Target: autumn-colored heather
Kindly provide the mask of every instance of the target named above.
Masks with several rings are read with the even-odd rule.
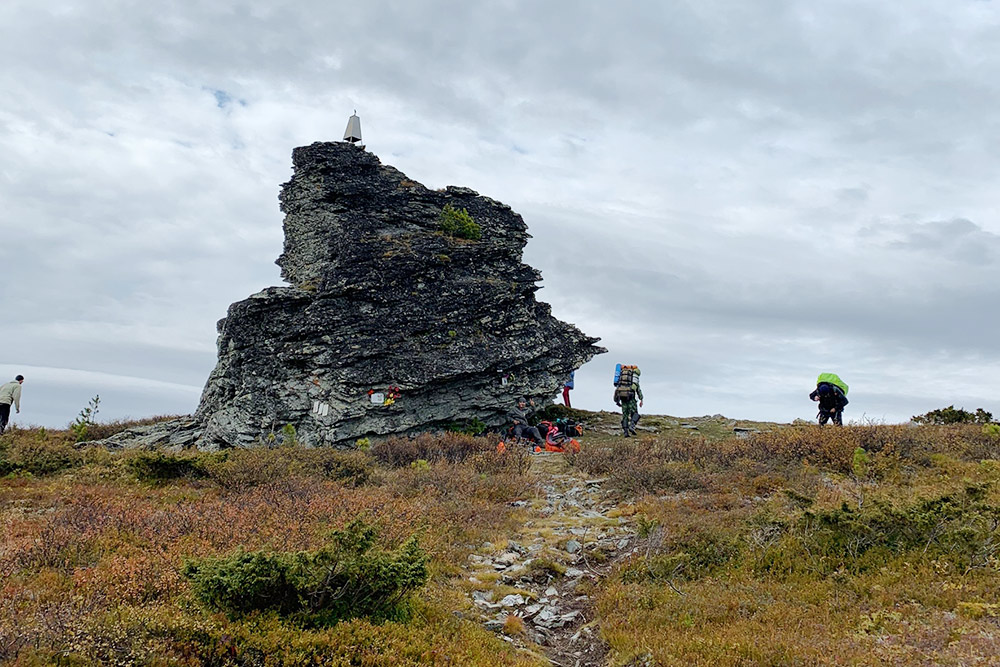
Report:
[[[495,450],[497,442],[481,437],[476,437],[460,433],[448,431],[435,434],[425,433],[414,436],[393,436],[380,441],[371,447],[371,455],[382,464],[393,467],[407,466],[419,460],[430,462],[444,461],[452,463],[460,463],[474,455]]]
[[[77,456],[65,466],[32,475],[22,466],[0,482],[0,571],[5,573],[0,594],[0,661],[18,664],[46,664],[62,659],[77,664],[313,664],[320,655],[324,664],[472,664],[532,665],[538,661],[521,656],[473,623],[455,618],[445,595],[454,565],[465,560],[470,544],[498,538],[511,527],[509,501],[523,496],[530,486],[521,463],[479,460],[474,455],[467,464],[434,462],[415,468],[381,469],[370,455],[288,447],[233,451],[218,455],[128,452],[119,454],[74,448],[65,433],[19,432],[3,441],[3,454],[40,443],[69,449]],[[360,618],[324,628],[306,628],[270,612],[231,619],[198,605],[183,571],[186,563],[229,556],[239,550],[272,553],[314,552],[328,544],[334,532],[359,519],[377,528],[379,549],[394,550],[414,536],[429,557],[430,582],[416,596],[410,622],[373,624]]]
[[[1000,439],[981,426],[872,426],[837,428],[799,426],[715,442],[683,434],[588,448],[571,460],[590,474],[606,475],[635,515],[640,549],[619,563],[615,575],[602,584],[597,597],[601,632],[611,646],[612,664],[683,664],[726,665],[791,664],[989,664],[1000,648],[995,626],[1000,607]]]
[[[511,648],[474,622],[454,615],[469,603],[456,574],[474,546],[514,534],[512,502],[536,493],[524,451],[497,454],[490,441],[457,434],[390,439],[362,453],[282,447],[218,453],[110,452],[75,445],[67,432],[14,429],[0,441],[0,536],[0,661],[15,664],[342,665],[536,665],[539,659]],[[1000,652],[1000,435],[981,426],[869,426],[837,428],[809,426],[775,427],[747,438],[713,439],[686,432],[631,440],[588,438],[582,452],[566,459],[588,476],[604,476],[636,530],[635,551],[617,561],[610,577],[595,586],[596,628],[609,644],[614,665],[903,664],[989,664]],[[352,619],[327,627],[307,627],[270,609],[231,619],[200,604],[183,572],[187,562],[224,559],[238,552],[314,553],[355,519],[378,529],[378,549],[394,551],[414,536],[428,556],[429,582],[415,593],[411,619],[405,623]],[[541,560],[533,568],[559,575],[558,568]]]

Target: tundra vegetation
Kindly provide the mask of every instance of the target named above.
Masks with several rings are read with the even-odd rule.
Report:
[[[623,442],[613,448],[589,447],[571,458],[588,475],[605,475],[622,498],[621,511],[634,515],[640,549],[618,564],[617,575],[605,581],[598,592],[597,617],[616,664],[769,664],[987,664],[1000,654],[1000,484],[1000,434],[979,424],[926,426],[872,424],[839,428],[805,425],[769,429],[751,436],[713,441],[694,435],[674,435]]]
[[[495,441],[454,432],[365,442],[354,451],[303,448],[290,433],[256,449],[213,452],[111,451],[78,443],[75,431],[13,428],[0,439],[0,662],[13,664],[288,665],[545,665],[541,648],[524,646],[525,620],[512,614],[496,632],[487,632],[470,601],[463,565],[483,542],[502,543],[526,517],[510,503],[536,496],[539,479],[524,451],[495,452]],[[566,455],[560,466],[583,479],[601,478],[635,532],[631,547],[615,556],[606,577],[584,590],[593,603],[589,616],[612,664],[986,664],[1000,654],[1000,431],[978,423],[830,427],[757,425],[758,432],[739,439],[725,420],[705,420],[686,430],[669,418],[644,416],[642,437],[627,441],[603,433],[616,416],[573,411],[590,422],[581,453]],[[561,564],[541,559],[532,566],[546,577],[561,578]],[[106,435],[129,424],[94,424],[87,429]]]

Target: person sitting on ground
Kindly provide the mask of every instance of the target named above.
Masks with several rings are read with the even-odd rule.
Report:
[[[842,426],[842,413],[844,408],[849,402],[845,394],[837,385],[827,382],[820,382],[814,391],[810,393],[810,399],[819,402],[818,423],[824,426],[831,418],[835,425]]]
[[[528,423],[529,416],[533,411],[535,405],[534,401],[522,397],[518,399],[518,405],[510,411],[508,416],[512,424],[512,432],[515,437],[524,438],[528,438],[539,444],[543,441],[540,433],[538,429]]]

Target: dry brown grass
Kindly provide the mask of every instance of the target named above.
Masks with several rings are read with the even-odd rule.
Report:
[[[716,442],[696,437],[650,438],[586,448],[571,461],[589,474],[605,475],[621,495],[636,500],[640,552],[620,563],[616,573],[598,592],[598,608],[602,633],[611,646],[613,664],[662,664],[747,665],[770,664],[990,664],[1000,647],[995,619],[985,611],[1000,603],[1000,444],[978,426],[918,427],[877,425],[845,428],[794,427]]]

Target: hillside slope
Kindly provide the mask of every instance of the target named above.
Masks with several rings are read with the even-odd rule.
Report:
[[[588,423],[580,454],[530,454],[523,448],[496,453],[496,439],[443,434],[366,443],[356,452],[301,448],[288,431],[283,446],[221,452],[110,451],[74,445],[70,433],[15,429],[0,438],[0,568],[6,573],[0,597],[0,660],[17,664],[78,664],[373,665],[988,664],[999,654],[997,620],[1000,615],[1000,438],[979,426],[861,426],[840,428],[737,423],[721,418],[643,417],[639,438],[626,440],[614,434],[615,414],[571,412]],[[302,574],[331,553],[348,578],[335,585],[354,602],[334,620],[325,606],[332,579]],[[402,557],[427,566],[412,571],[411,588],[394,589]],[[342,540],[360,525],[371,536],[349,548]],[[256,594],[246,588],[247,565],[252,562]]]

